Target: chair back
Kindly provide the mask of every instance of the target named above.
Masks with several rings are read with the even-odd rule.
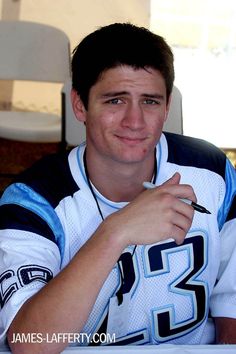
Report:
[[[59,29],[45,24],[23,21],[0,21],[0,80],[16,81],[18,80],[64,84],[70,77],[70,43],[69,39],[65,33]],[[59,114],[50,113],[35,109],[34,111],[21,109],[20,111],[6,110],[0,111],[0,138],[25,142],[35,142],[39,143],[50,142],[61,142],[62,123],[65,119]],[[61,109],[61,96],[59,91],[58,98],[59,106]]]
[[[66,34],[59,29],[48,25],[38,23],[23,21],[0,21],[0,46],[1,50],[0,59],[0,80],[25,80],[34,81],[57,82],[64,83],[70,76],[70,53],[69,40]]]
[[[182,101],[182,95],[179,89],[175,86],[174,86],[172,91],[171,102],[167,120],[166,121],[163,130],[166,131],[179,134],[183,134],[183,122]]]

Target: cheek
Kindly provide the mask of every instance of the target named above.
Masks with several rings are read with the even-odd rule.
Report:
[[[119,117],[121,116],[121,112],[114,108],[115,107],[109,107],[111,108],[102,110],[99,112],[100,120],[103,121],[104,125],[110,125],[116,123],[118,120],[119,122]]]
[[[112,130],[116,129],[117,126],[119,126],[119,116],[118,114],[114,112],[112,112],[108,113],[99,115],[100,116],[96,118],[96,123],[94,123],[94,126],[99,126],[100,130],[101,130],[104,132],[107,130]]]
[[[91,115],[87,118],[86,125],[87,133],[92,139],[97,141],[101,139],[105,139],[106,132],[111,130],[114,129],[115,119],[113,113],[104,115],[103,112],[96,112],[96,114]]]
[[[160,119],[161,118],[157,119],[154,119],[149,121],[148,126],[149,131],[152,132],[153,135],[160,135],[161,130],[162,131],[164,123],[165,122],[164,119]]]
[[[162,120],[156,120],[151,123],[149,123],[148,132],[148,133],[151,138],[150,144],[154,146],[153,147],[157,144],[161,136],[163,129],[164,121]]]

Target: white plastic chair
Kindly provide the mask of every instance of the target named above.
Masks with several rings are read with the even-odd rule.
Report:
[[[72,106],[70,97],[71,85],[70,79],[62,88],[62,93],[64,97],[64,103],[65,115],[64,113],[65,120],[63,126],[63,140],[67,146],[75,146],[81,143],[86,139],[85,126],[80,122],[76,118],[74,114]],[[182,96],[180,90],[174,86],[172,93],[172,98],[168,118],[164,126],[164,130],[170,132],[181,134],[183,134],[183,129],[182,106]]]
[[[54,27],[37,23],[22,21],[0,21],[0,80],[16,80],[39,81],[64,84],[70,77],[70,50],[69,39],[64,32]],[[59,115],[40,112],[28,112],[5,111],[0,111],[0,138],[29,142],[61,142],[61,135],[62,119]],[[61,100],[60,94],[58,99]]]
[[[175,86],[174,86],[172,91],[172,95],[170,107],[168,115],[168,119],[166,121],[164,125],[164,131],[180,134],[183,134],[183,122],[182,101],[182,95],[179,89]]]

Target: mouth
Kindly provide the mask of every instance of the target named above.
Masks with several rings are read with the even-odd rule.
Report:
[[[131,146],[139,144],[145,141],[146,139],[146,137],[136,137],[122,136],[116,135],[117,138],[123,143],[127,145],[131,145]]]

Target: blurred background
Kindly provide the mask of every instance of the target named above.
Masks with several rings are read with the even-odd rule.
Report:
[[[234,99],[234,88],[236,80],[236,0],[111,0],[0,0],[0,21],[28,21],[37,22],[54,26],[65,32],[70,40],[70,52],[84,36],[101,26],[115,22],[131,22],[137,25],[144,26],[163,36],[172,48],[175,56],[176,85],[181,91],[183,98],[183,126],[184,134],[208,140],[224,150],[235,165],[236,157],[236,143],[234,127],[234,120],[236,116],[236,107]],[[61,104],[57,97],[61,90],[62,84],[14,81],[0,81],[0,110],[12,110],[19,111],[23,110],[48,112],[60,114],[61,110]],[[58,150],[58,143],[44,143],[36,144],[4,139],[0,139],[0,190],[11,181],[12,175],[21,171],[45,154],[53,152]]]

